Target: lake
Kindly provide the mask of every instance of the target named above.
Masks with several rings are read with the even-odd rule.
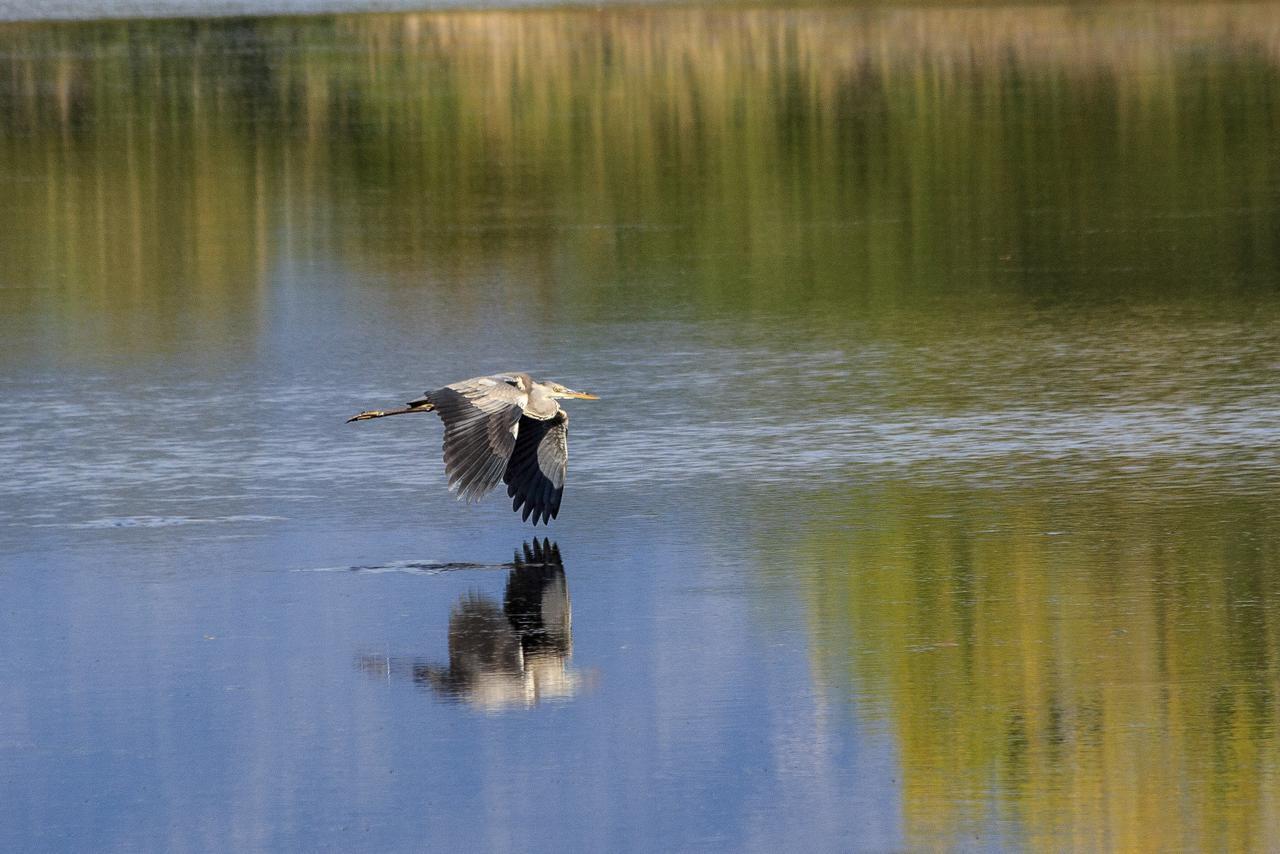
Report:
[[[1268,4],[627,8],[0,25],[0,603],[0,850],[343,851],[1243,850],[1280,848],[1280,14]],[[571,401],[570,475],[558,521],[524,525],[501,493],[469,506],[446,492],[435,416],[346,424],[345,418],[469,376],[517,368],[599,394],[600,402]]]

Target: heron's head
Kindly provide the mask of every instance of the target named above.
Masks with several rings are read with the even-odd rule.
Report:
[[[598,396],[585,392],[575,391],[555,382],[544,381],[539,384],[544,386],[549,397],[556,398],[569,398],[593,400],[598,400]]]

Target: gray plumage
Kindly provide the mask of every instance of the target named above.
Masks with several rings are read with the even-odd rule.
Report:
[[[598,399],[592,394],[577,392],[551,381],[537,381],[523,371],[472,378],[429,392],[400,409],[365,411],[347,420],[357,421],[415,412],[437,412],[444,423],[443,454],[448,485],[463,501],[477,501],[504,481],[515,512],[521,512],[523,520],[546,523],[558,516],[566,476],[568,414],[559,407],[558,398]]]

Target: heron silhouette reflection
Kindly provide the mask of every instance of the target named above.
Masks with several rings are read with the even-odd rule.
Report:
[[[429,658],[361,657],[360,667],[373,675],[406,677],[444,697],[488,710],[516,706],[530,707],[544,700],[569,698],[576,693],[583,679],[569,665],[572,649],[571,610],[563,564],[558,546],[546,539],[525,544],[512,561],[501,606],[495,599],[475,590],[462,595],[452,610],[449,621],[447,666]]]

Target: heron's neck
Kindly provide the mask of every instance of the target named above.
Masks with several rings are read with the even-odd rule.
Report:
[[[529,395],[529,399],[524,411],[531,417],[544,420],[554,417],[560,408],[557,400],[551,397],[535,385]]]

